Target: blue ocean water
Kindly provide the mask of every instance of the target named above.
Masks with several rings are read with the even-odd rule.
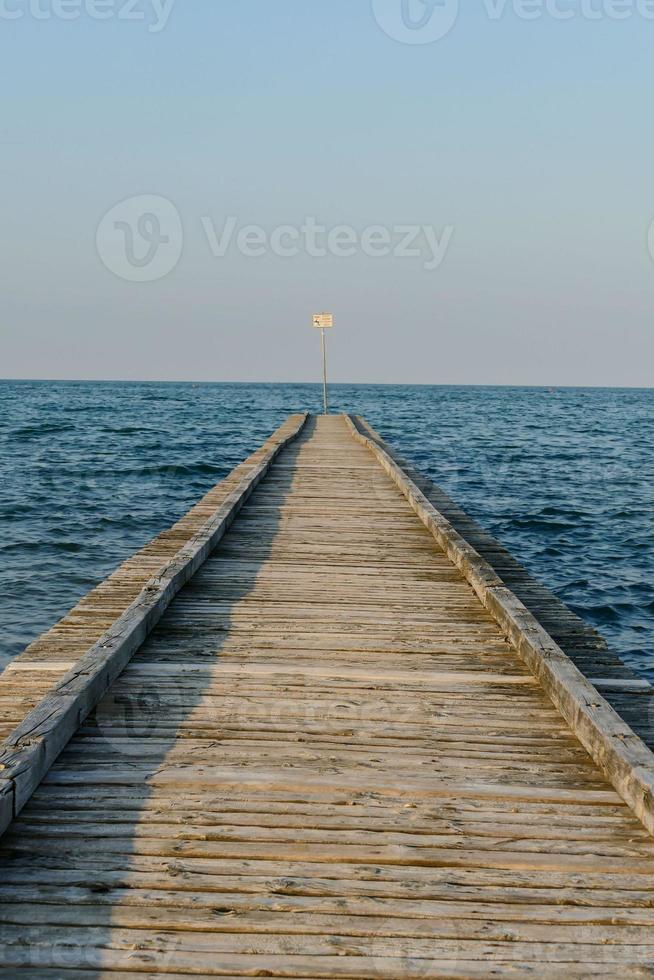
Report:
[[[654,390],[497,388],[336,385],[332,390],[332,409],[363,414],[380,433],[440,485],[581,616],[595,625],[632,666],[654,679]],[[142,544],[182,515],[198,498],[267,437],[292,411],[321,411],[321,389],[315,385],[5,382],[0,387],[0,663],[15,655]]]

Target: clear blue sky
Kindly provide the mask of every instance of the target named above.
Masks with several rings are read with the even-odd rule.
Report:
[[[77,20],[36,19],[27,0],[4,0],[3,10],[23,13],[17,20],[0,19],[0,57],[5,95],[0,132],[3,203],[0,243],[0,377],[312,380],[317,374],[318,339],[308,324],[312,311],[332,308],[338,319],[330,344],[334,380],[378,382],[651,385],[654,359],[654,261],[648,251],[648,229],[654,217],[652,94],[654,26],[634,9],[630,18],[589,20],[576,0],[558,0],[574,18],[524,21],[509,2],[499,20],[488,16],[491,0],[467,0],[452,31],[435,43],[405,44],[383,32],[369,0],[177,0],[163,29],[155,33],[152,0],[138,0],[145,22],[117,18],[126,0],[107,0],[109,20],[96,21],[83,9]],[[442,265],[426,270],[429,254],[416,258],[364,255],[359,241],[350,257],[309,255],[243,254],[233,243],[222,258],[211,253],[207,225],[219,236],[230,215],[237,225],[300,229],[307,215],[328,228],[383,226],[395,245],[398,225],[428,226],[439,235],[452,228]],[[164,277],[145,282],[127,281],[107,268],[106,239],[95,241],[100,220],[118,201],[143,195],[165,197],[179,216],[183,233],[177,264]],[[387,27],[399,20],[400,0],[375,0]],[[124,233],[110,215],[102,227],[119,237]],[[414,17],[426,12],[421,0],[411,0]],[[148,245],[136,240],[135,250],[141,258]],[[56,0],[37,0],[49,12]]]

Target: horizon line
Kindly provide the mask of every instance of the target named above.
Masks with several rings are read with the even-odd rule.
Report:
[[[333,381],[328,383],[330,388],[345,387],[409,387],[432,388],[493,388],[549,390],[614,390],[653,391],[654,386],[633,384],[591,384],[523,383],[461,382],[388,382]],[[278,381],[171,379],[74,378],[0,377],[0,383],[90,384],[120,384],[131,385],[154,384],[207,386],[211,385],[268,386],[309,386],[322,387],[322,381]]]

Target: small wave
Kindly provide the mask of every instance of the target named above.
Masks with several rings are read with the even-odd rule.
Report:
[[[18,440],[22,440],[49,435],[60,434],[66,432],[75,430],[75,426],[71,423],[52,423],[45,422],[34,425],[19,427],[9,433],[10,437]]]
[[[548,535],[559,534],[573,529],[577,526],[573,521],[551,520],[545,520],[535,516],[530,518],[514,518],[512,522],[513,526],[518,529],[530,532],[544,533]]]
[[[152,430],[143,426],[121,426],[119,427],[107,425],[102,427],[101,431],[117,434],[150,434]]]
[[[150,478],[164,477],[173,479],[200,476],[207,476],[218,477],[228,472],[231,467],[214,463],[206,463],[202,462],[192,463],[146,463],[142,465],[121,468],[117,475],[119,479],[125,477],[138,477],[146,481]]]
[[[0,545],[0,550],[4,553],[40,552],[44,553],[51,552],[56,553],[77,553],[83,548],[78,542],[64,541],[49,541],[45,540],[37,542],[14,542],[4,545]]]
[[[188,403],[188,400],[174,396],[159,394],[142,394],[140,401],[155,402],[184,403]]]
[[[99,404],[94,401],[91,405],[86,403],[76,405],[70,404],[66,404],[66,414],[78,414],[82,413],[93,418],[100,414],[111,413],[115,413],[116,409],[115,404]]]

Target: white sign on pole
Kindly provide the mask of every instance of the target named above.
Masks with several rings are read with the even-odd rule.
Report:
[[[313,319],[313,327],[321,329],[333,328],[333,315],[328,313],[321,313],[319,314],[314,314]]]
[[[319,313],[313,315],[313,327],[321,330],[321,340],[323,373],[323,389],[324,411],[328,415],[329,409],[327,379],[326,342],[325,330],[333,327],[333,315],[329,313]]]

